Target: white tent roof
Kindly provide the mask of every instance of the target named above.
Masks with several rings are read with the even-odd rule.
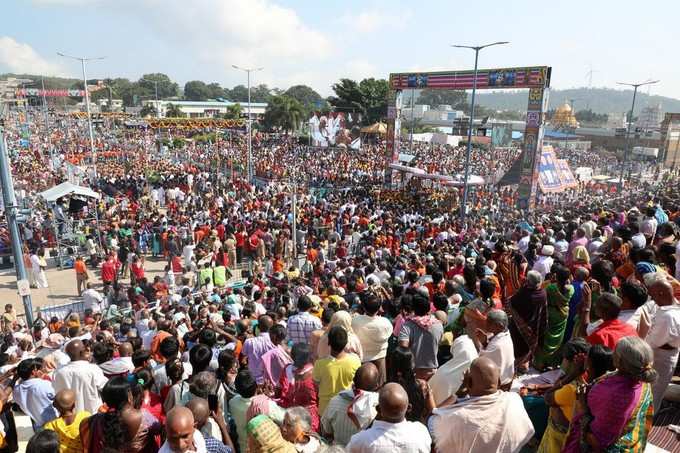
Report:
[[[100,195],[91,189],[73,184],[69,182],[64,182],[45,191],[40,194],[42,198],[49,202],[52,202],[67,195],[75,195],[86,196],[84,197],[99,199]]]
[[[415,174],[421,174],[425,173],[425,170],[416,167],[412,167],[395,163],[391,163],[389,166],[390,169],[394,170],[407,172]]]
[[[486,182],[483,177],[476,175],[468,175],[468,185],[482,185]],[[464,175],[458,174],[454,176],[453,181],[445,183],[448,185],[455,186],[464,186]]]

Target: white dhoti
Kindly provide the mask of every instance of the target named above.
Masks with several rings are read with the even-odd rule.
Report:
[[[673,376],[677,365],[679,353],[679,349],[671,349],[653,348],[654,358],[654,368],[658,375],[657,379],[652,387],[653,396],[654,412],[657,413],[661,406],[664,394]]]
[[[45,272],[41,269],[37,267],[37,271],[35,267],[32,270],[33,278],[37,287],[40,288],[47,288],[48,284]]]

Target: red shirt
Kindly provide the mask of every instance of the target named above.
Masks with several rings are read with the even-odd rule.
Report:
[[[102,264],[101,274],[103,282],[111,282],[115,279],[116,271],[116,267],[114,261],[108,260]]]
[[[130,267],[132,272],[137,280],[141,280],[144,276],[145,275],[143,265],[139,264],[138,266],[136,263],[132,263]]]
[[[636,329],[631,325],[616,319],[609,321],[605,321],[590,335],[586,339],[591,345],[600,344],[606,346],[612,350],[614,350],[619,340],[624,337],[631,336],[637,337],[638,335]]]

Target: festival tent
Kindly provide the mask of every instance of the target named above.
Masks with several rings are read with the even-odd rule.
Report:
[[[40,196],[48,202],[53,202],[67,195],[77,195],[92,198],[99,199],[100,195],[96,192],[88,188],[76,185],[69,182],[64,182],[41,193]]]
[[[464,175],[458,174],[453,177],[453,181],[449,181],[444,183],[445,185],[450,186],[464,186]],[[482,185],[486,183],[483,177],[476,175],[468,175],[468,185]]]
[[[364,134],[371,134],[386,135],[387,131],[387,126],[385,123],[379,122],[374,124],[361,128],[360,132]]]
[[[412,167],[395,163],[389,164],[389,168],[393,170],[411,173],[416,174],[424,174],[425,170],[416,167]]]

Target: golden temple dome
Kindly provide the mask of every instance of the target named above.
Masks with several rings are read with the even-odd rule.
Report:
[[[574,128],[578,127],[578,123],[572,111],[571,106],[567,103],[563,104],[565,105],[560,106],[556,109],[551,121],[552,126],[556,128]]]

